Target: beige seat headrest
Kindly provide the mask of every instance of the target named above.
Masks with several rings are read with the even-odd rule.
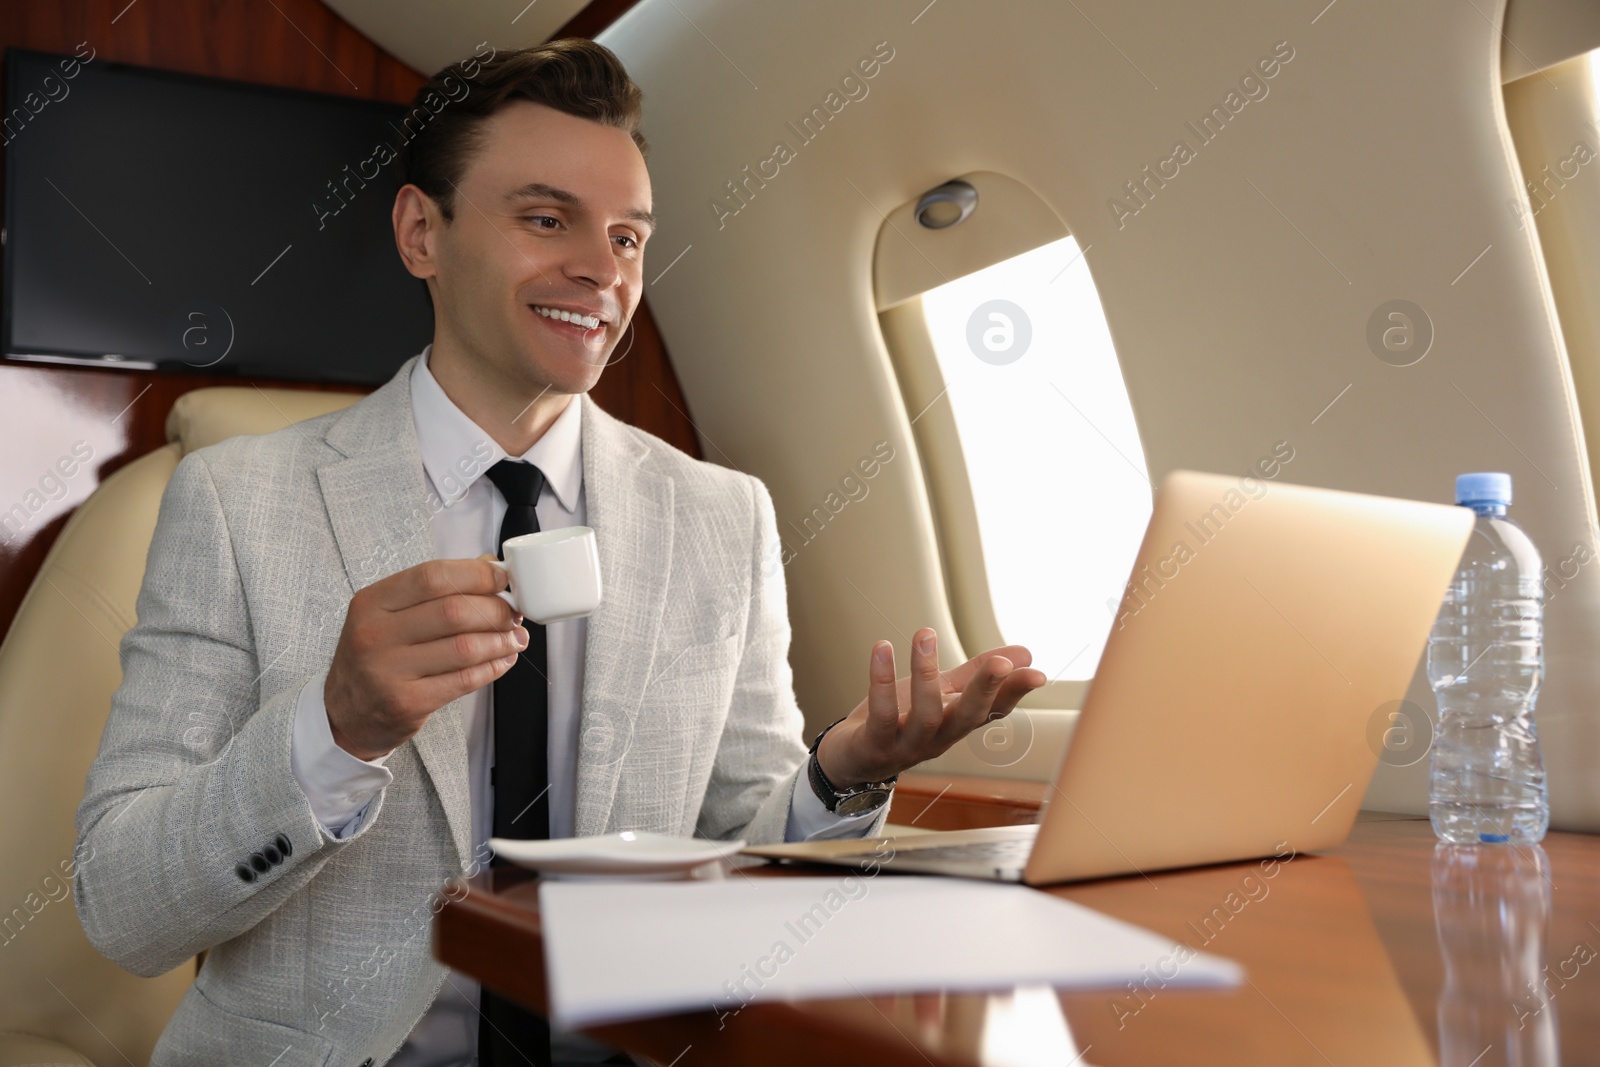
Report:
[[[204,387],[184,394],[175,401],[166,421],[166,440],[179,443],[183,455],[233,436],[269,433],[289,425],[346,407],[365,396],[364,392],[334,392],[252,387]]]

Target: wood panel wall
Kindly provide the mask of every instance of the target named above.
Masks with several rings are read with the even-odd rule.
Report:
[[[405,104],[426,78],[388,55],[318,0],[9,0],[0,0],[0,44],[71,55],[86,40],[101,60]],[[338,390],[324,385],[223,376],[66,367],[0,358],[0,641],[48,551],[75,508],[114,470],[165,443],[165,419],[176,397],[208,385],[245,385]],[[702,455],[682,393],[648,307],[641,302],[632,333],[591,395],[604,409],[698,457]],[[596,0],[557,34],[594,36],[631,5],[632,0]],[[4,153],[0,151],[0,183],[3,179]]]

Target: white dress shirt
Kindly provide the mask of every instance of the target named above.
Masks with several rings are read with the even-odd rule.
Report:
[[[491,480],[480,476],[508,454],[447,396],[427,367],[431,343],[414,366],[410,384],[416,434],[429,485],[438,498],[429,523],[438,559],[474,558],[486,552],[498,554],[498,532],[508,505]],[[326,672],[318,672],[299,694],[291,743],[291,768],[324,830],[338,840],[354,834],[366,816],[372,799],[394,778],[381,757],[366,762],[341,749],[332,738],[323,696]],[[580,715],[587,619],[579,618],[547,624],[549,814],[551,838],[573,837]],[[453,969],[437,997],[390,1063],[396,1067],[472,1067],[476,1062],[479,987],[476,981]],[[574,398],[534,445],[519,458],[539,466],[546,480],[535,509],[542,530],[586,524],[580,405]],[[474,856],[485,856],[492,827],[492,792],[488,773],[493,761],[492,684],[467,696],[462,712],[468,752]],[[788,841],[857,836],[870,826],[876,811],[847,818],[828,812],[800,775],[794,790],[785,835]],[[551,1027],[555,1061],[598,1061],[615,1051],[579,1035]]]

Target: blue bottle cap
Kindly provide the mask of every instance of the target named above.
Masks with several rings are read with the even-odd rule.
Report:
[[[1497,472],[1476,472],[1460,474],[1456,479],[1456,501],[1458,505],[1470,506],[1477,503],[1494,504],[1509,506],[1512,501],[1512,481],[1509,473]]]

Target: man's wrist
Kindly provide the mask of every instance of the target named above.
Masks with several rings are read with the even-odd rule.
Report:
[[[844,720],[840,719],[824,728],[816,740],[812,757],[824,775],[828,783],[837,789],[851,788],[864,783],[867,779],[847,774],[837,765],[836,754],[830,746],[830,742],[837,743],[839,738],[827,736]]]
[[[335,744],[348,754],[358,759],[369,762],[388,755],[396,746],[384,748],[360,744],[357,740],[341,729],[335,716],[334,701],[330,699],[331,681],[325,681],[323,689],[323,706],[330,734]]]
[[[350,755],[365,762],[371,762],[388,755],[394,748],[370,750],[365,749],[357,744],[345,733],[339,728],[330,710],[326,715],[331,736],[335,744],[341,749]]]
[[[853,815],[876,809],[884,804],[892,791],[897,775],[877,781],[867,779],[838,783],[826,771],[821,756],[822,745],[830,732],[844,720],[840,718],[821,731],[811,745],[806,771],[812,790],[828,811],[836,814]]]
[[[339,745],[332,735],[331,724],[318,686],[313,681],[302,688],[295,707],[290,749],[291,771],[309,803],[313,814],[326,833],[337,840],[356,833],[360,823],[353,821],[393,779],[393,773],[378,760],[362,760]]]

